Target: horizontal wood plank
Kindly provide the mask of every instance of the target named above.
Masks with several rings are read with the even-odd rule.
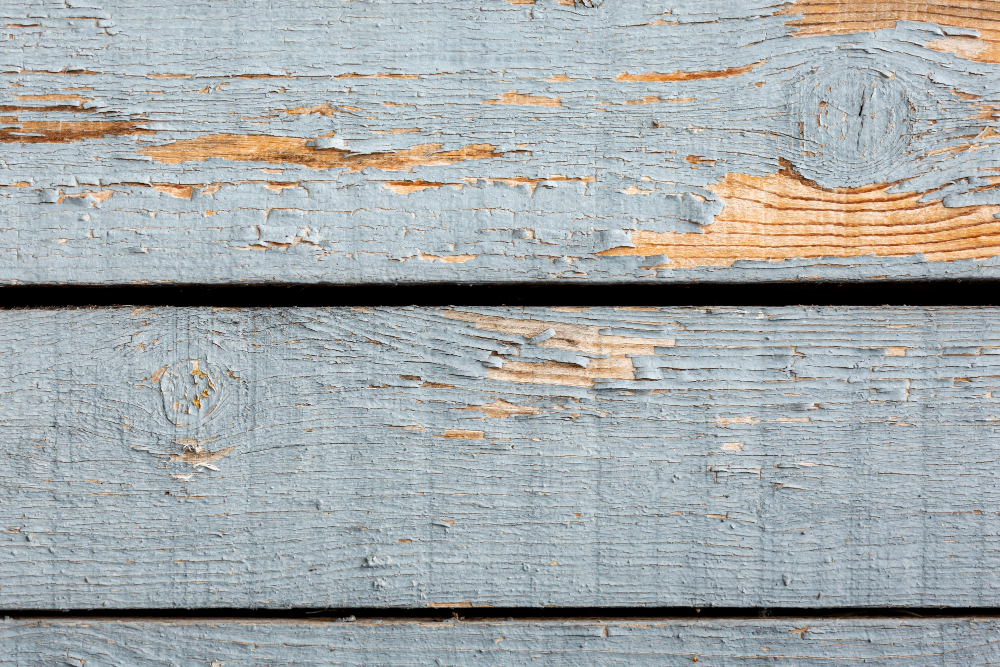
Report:
[[[116,309],[0,311],[0,606],[10,609],[216,607],[633,606],[826,607],[904,605],[991,606],[1000,603],[1000,498],[997,430],[1000,426],[1000,335],[997,309],[884,308],[654,309],[507,308],[223,309]]]
[[[681,0],[666,6],[646,0],[439,0],[190,2],[9,0],[0,9],[0,283],[86,284],[290,282],[728,281],[895,278],[1000,277],[1000,7],[993,0],[966,0],[949,4],[839,0]]]
[[[320,622],[211,620],[10,620],[0,623],[0,665],[56,664],[77,665],[158,665],[212,667],[288,664],[301,665],[597,665],[620,664],[645,665],[852,665],[863,663],[904,667],[939,665],[996,665],[1000,660],[997,638],[1000,626],[995,618],[950,618],[826,619],[803,618],[771,619],[652,620],[379,622],[375,621]]]

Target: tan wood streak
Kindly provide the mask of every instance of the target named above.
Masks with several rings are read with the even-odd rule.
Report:
[[[74,94],[45,94],[43,95],[19,95],[15,96],[18,101],[53,101],[68,102],[77,105],[83,105],[93,99]]]
[[[995,0],[950,0],[946,2],[932,2],[909,0],[798,0],[778,13],[798,17],[787,25],[796,27],[795,36],[842,34],[868,32],[895,27],[898,21],[912,21],[979,30],[980,37],[950,37],[930,42],[927,46],[935,50],[949,52],[972,61],[1000,63],[1000,4]]]
[[[181,199],[191,199],[193,195],[195,185],[182,185],[166,183],[154,183],[152,186],[154,190]]]
[[[26,144],[43,143],[64,143],[108,137],[146,135],[156,134],[152,130],[145,129],[130,121],[26,121],[17,123],[20,127],[12,128],[0,128],[0,143],[22,143]]]
[[[604,358],[590,359],[585,367],[554,361],[519,361],[517,356],[505,356],[503,368],[489,368],[486,373],[489,379],[516,383],[592,387],[597,379],[635,380],[635,370],[630,355],[655,355],[654,347],[672,347],[676,340],[668,338],[618,336],[600,333],[604,327],[535,320],[507,318],[463,311],[449,310],[442,314],[449,318],[472,323],[479,329],[521,336],[529,339],[550,328],[556,332],[551,338],[539,343],[539,347],[608,356]]]
[[[449,165],[461,161],[501,157],[502,153],[495,152],[495,146],[488,144],[469,145],[457,150],[441,151],[441,144],[424,144],[397,151],[366,153],[354,153],[341,149],[318,149],[307,145],[309,140],[304,138],[263,135],[242,135],[220,134],[199,137],[147,148],[140,152],[159,162],[173,164],[192,161],[199,162],[214,158],[232,161],[298,164],[316,170],[341,168],[356,172],[371,168],[387,171],[411,171],[413,167]]]
[[[447,429],[441,437],[448,439],[469,439],[473,440],[478,439],[482,439],[484,435],[484,431],[480,430],[454,429]]]
[[[715,71],[697,71],[689,72],[680,70],[667,73],[652,72],[643,74],[630,74],[624,71],[613,79],[618,82],[677,82],[735,77],[747,73],[765,62],[760,61],[749,65],[738,67],[732,67]]]
[[[348,113],[334,107],[328,103],[316,104],[318,105],[293,107],[284,109],[284,113],[291,115],[311,115],[332,116],[338,113]]]
[[[562,107],[561,98],[557,98],[538,96],[527,94],[519,94],[516,90],[512,90],[505,93],[498,95],[497,99],[485,100],[481,103],[488,105],[511,105],[553,107]]]
[[[476,258],[479,255],[471,254],[445,255],[445,256],[420,253],[417,257],[423,261],[439,261],[443,263],[452,263],[463,264]]]
[[[360,78],[376,78],[399,79],[418,79],[420,75],[412,74],[384,73],[365,74],[353,73],[344,73],[333,78],[339,79]]]
[[[413,181],[384,181],[384,187],[398,194],[406,195],[428,189],[439,189],[446,185],[452,186],[460,189],[466,184],[460,183],[432,182],[421,179],[417,179]]]
[[[710,188],[727,204],[713,223],[704,227],[704,233],[659,233],[641,230],[632,233],[633,247],[621,247],[603,251],[602,255],[668,256],[670,267],[729,266],[739,260],[777,261],[799,258],[924,255],[930,261],[985,258],[1000,255],[1000,220],[993,218],[1000,206],[990,205],[945,208],[940,197],[921,202],[927,193],[890,193],[890,183],[851,189],[823,189],[787,170],[765,177],[731,174]]]
[[[620,357],[605,359],[594,359],[584,368],[573,365],[553,361],[537,362],[509,361],[505,363],[502,369],[491,368],[487,370],[487,377],[493,380],[527,384],[572,386],[586,388],[593,387],[598,379],[635,380],[634,367],[630,359]]]
[[[555,182],[571,182],[590,183],[595,181],[595,177],[568,177],[557,174],[552,174],[546,178],[510,177],[496,177],[474,176],[463,177],[463,183],[451,182],[436,182],[419,179],[411,181],[400,180],[384,181],[384,187],[398,194],[407,195],[427,189],[439,189],[444,186],[450,186],[459,189],[468,184],[475,185],[481,180],[488,185],[495,183],[502,183],[511,187],[526,186],[533,195],[539,183],[548,181]]]
[[[468,411],[483,412],[487,417],[494,418],[500,418],[504,419],[516,415],[531,415],[540,414],[541,410],[531,406],[522,406],[511,403],[502,399],[498,399],[492,402],[480,405],[471,405],[460,410]]]

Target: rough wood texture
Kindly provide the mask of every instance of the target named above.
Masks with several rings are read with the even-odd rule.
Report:
[[[151,3],[147,0],[7,0],[0,9],[0,144],[0,283],[517,281],[538,280],[623,281],[1000,277],[1000,4],[990,0],[861,2],[842,0],[677,0],[668,6],[645,0],[312,1]]]
[[[967,618],[935,619],[823,619],[571,621],[328,622],[176,621],[54,620],[0,622],[0,665],[154,665],[204,667],[295,665],[671,665],[853,665],[863,663],[907,667],[938,665],[996,665],[1000,660],[997,638],[1000,626],[995,618]]]
[[[327,309],[231,310],[142,308],[0,312],[0,605],[7,608],[317,607],[473,605],[986,606],[999,603],[1000,460],[998,456],[1000,344],[996,309],[860,308],[711,309]]]

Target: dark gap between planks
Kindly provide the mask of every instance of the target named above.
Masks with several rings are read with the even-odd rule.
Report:
[[[821,306],[988,306],[1000,304],[1000,280],[969,281],[968,280],[921,282],[910,281],[839,283],[784,283],[764,282],[749,284],[704,283],[694,284],[645,284],[517,283],[497,285],[443,284],[355,285],[215,285],[43,286],[0,286],[0,308],[40,308],[102,306],[272,307],[395,306],[729,306],[742,307],[810,305]]]
[[[453,619],[473,621],[530,620],[543,621],[586,620],[687,620],[703,618],[734,619],[778,618],[826,619],[849,618],[937,618],[1000,617],[1000,608],[945,607],[939,608],[894,607],[874,608],[852,607],[815,609],[811,608],[742,608],[720,607],[710,608],[676,607],[643,608],[595,607],[573,608],[457,608],[386,609],[368,608],[296,609],[292,610],[220,608],[216,609],[21,610],[9,609],[0,611],[4,617],[12,619],[91,620],[101,619],[156,620],[183,619],[284,620],[316,620],[339,621],[364,620],[400,620],[443,621]]]

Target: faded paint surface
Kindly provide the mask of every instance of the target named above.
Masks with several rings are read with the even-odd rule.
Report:
[[[8,620],[0,623],[0,665],[64,664],[69,665],[121,665],[154,664],[197,667],[296,665],[596,665],[623,664],[642,665],[719,664],[812,666],[870,664],[911,667],[949,664],[996,666],[1000,659],[996,638],[1000,625],[995,618],[958,617],[954,618],[826,619],[803,618],[745,620],[521,621],[355,621],[323,622],[210,620],[198,621],[114,620]]]
[[[0,13],[0,283],[528,281],[532,280],[623,281],[1000,277],[1000,120],[1000,5],[988,0],[963,0],[957,3],[679,0],[668,7],[646,0],[591,1],[539,0],[317,2],[192,0],[181,6],[124,0],[86,2],[7,0]]]
[[[498,605],[502,606],[992,606],[998,603],[1000,355],[997,309],[867,308],[671,309],[137,309],[0,312],[0,606],[9,609]]]

